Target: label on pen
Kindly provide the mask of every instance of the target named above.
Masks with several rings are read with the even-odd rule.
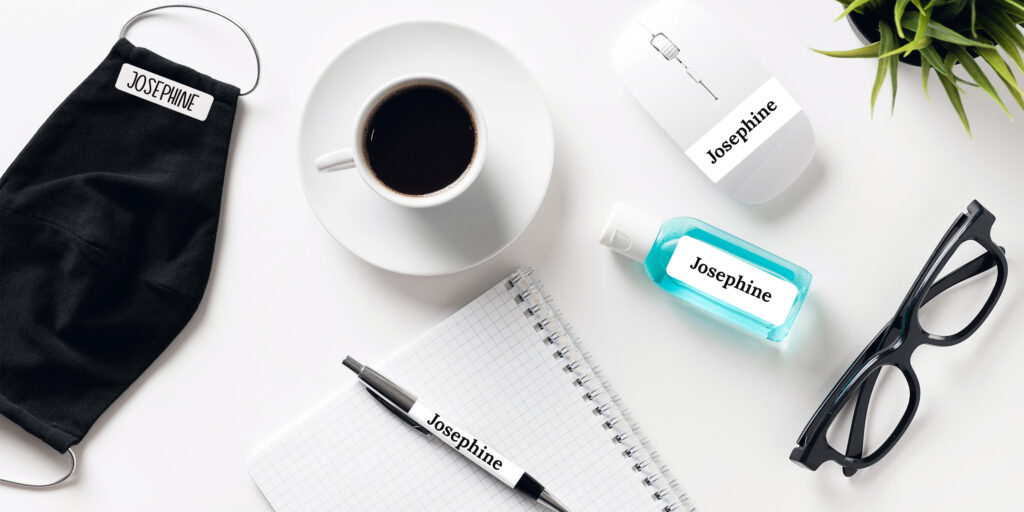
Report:
[[[469,432],[451,423],[447,418],[440,415],[418,401],[412,407],[408,413],[411,418],[438,438],[471,461],[510,487],[514,488],[524,474],[524,470]]]

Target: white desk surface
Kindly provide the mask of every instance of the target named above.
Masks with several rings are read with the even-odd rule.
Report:
[[[984,93],[972,89],[965,101],[975,132],[969,140],[934,78],[931,105],[924,99],[917,68],[900,67],[901,90],[894,118],[882,103],[873,122],[867,112],[875,62],[831,59],[809,52],[808,47],[843,49],[858,45],[845,22],[831,23],[841,8],[830,1],[703,2],[732,22],[807,111],[817,131],[817,154],[805,175],[782,196],[763,206],[743,206],[715,190],[629,95],[612,70],[610,48],[626,22],[648,4],[642,1],[379,1],[255,2],[208,0],[202,3],[234,15],[253,33],[265,62],[261,88],[240,101],[212,281],[195,319],[149,371],[103,416],[80,447],[81,471],[71,484],[45,493],[0,487],[0,510],[51,510],[270,510],[243,467],[254,444],[353,378],[339,364],[346,353],[368,362],[379,360],[450,313],[520,264],[533,265],[696,503],[704,510],[1005,510],[1019,507],[1024,410],[1019,373],[1024,356],[1021,273],[1024,172],[1024,125],[1011,123]],[[488,33],[523,58],[548,98],[556,139],[555,173],[547,198],[532,225],[510,248],[480,267],[449,277],[414,278],[383,272],[359,260],[328,236],[307,206],[296,173],[296,137],[302,106],[321,68],[355,37],[395,21],[424,18],[457,22]],[[977,336],[954,349],[922,349],[914,360],[924,389],[921,406],[907,436],[883,462],[849,480],[831,463],[812,473],[786,460],[802,426],[841,372],[894,311],[922,264],[956,214],[976,197],[997,215],[993,237],[1006,247],[1013,271],[1002,301]],[[595,240],[612,204],[621,199],[663,214],[694,215],[800,263],[815,274],[810,298],[787,345],[781,348],[739,334],[676,302],[643,277],[640,268],[600,247]],[[156,1],[9,3],[0,17],[0,162],[10,162],[52,110],[105,56],[125,19]],[[235,84],[249,83],[251,61],[240,35],[200,14],[143,21],[129,35],[134,42]],[[54,474],[64,461],[47,448],[26,448],[27,437],[4,420],[0,424],[0,476]]]

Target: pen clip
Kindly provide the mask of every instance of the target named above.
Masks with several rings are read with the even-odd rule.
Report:
[[[406,413],[379,394],[369,388],[364,388],[372,397],[388,410],[419,433],[425,436],[430,436],[430,432],[428,430],[417,423]]]

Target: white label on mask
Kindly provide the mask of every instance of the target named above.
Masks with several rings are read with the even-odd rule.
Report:
[[[718,182],[802,110],[801,108],[776,78],[772,77],[724,117],[710,130],[684,152],[714,183]]]
[[[201,121],[205,121],[207,117],[213,102],[213,96],[130,64],[123,64],[115,85],[117,89],[137,97]]]
[[[665,271],[669,276],[704,294],[755,316],[772,325],[779,325],[785,322],[798,294],[796,286],[757,267],[748,262],[693,237],[681,237]]]

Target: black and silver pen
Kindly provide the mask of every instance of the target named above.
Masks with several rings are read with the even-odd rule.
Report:
[[[541,484],[517,465],[468,432],[454,425],[448,420],[420,401],[414,396],[372,369],[361,364],[350,357],[346,357],[343,364],[357,374],[361,382],[378,402],[413,428],[425,435],[433,435],[500,481],[550,509],[557,512],[569,512],[568,508],[551,495]]]

